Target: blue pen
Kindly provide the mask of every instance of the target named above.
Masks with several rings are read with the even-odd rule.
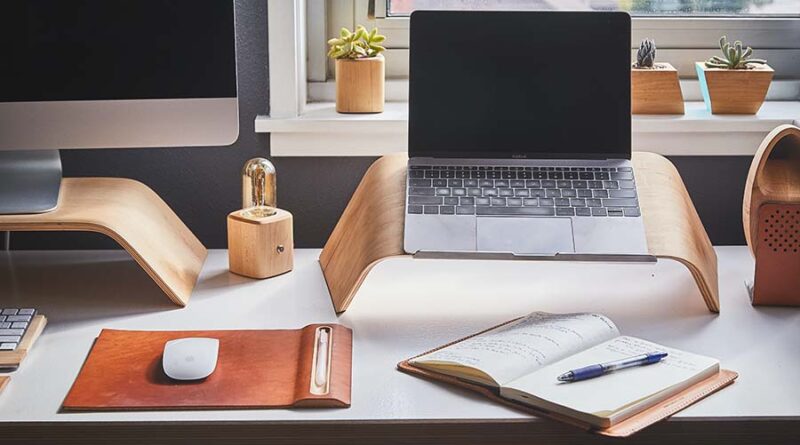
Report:
[[[594,378],[618,370],[636,366],[641,366],[656,363],[667,357],[668,353],[664,352],[653,352],[605,363],[592,365],[568,371],[557,377],[560,382],[574,382]]]

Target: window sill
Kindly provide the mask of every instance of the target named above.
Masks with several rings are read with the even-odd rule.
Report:
[[[377,156],[407,150],[407,102],[387,102],[384,112],[379,114],[337,114],[333,103],[307,103],[302,116],[291,118],[271,118],[267,116],[256,116],[254,130],[258,133],[270,133],[270,148],[272,156]],[[766,102],[757,116],[710,115],[702,102],[686,102],[686,115],[676,116],[649,116],[637,115],[633,117],[633,150],[657,152],[664,155],[687,156],[753,155],[765,135],[778,125],[800,122],[800,101]]]

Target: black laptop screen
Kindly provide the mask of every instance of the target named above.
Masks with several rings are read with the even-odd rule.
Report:
[[[413,157],[540,158],[630,158],[631,130],[630,107],[630,17],[622,12],[467,12],[417,11],[411,15],[409,114],[409,155]]]

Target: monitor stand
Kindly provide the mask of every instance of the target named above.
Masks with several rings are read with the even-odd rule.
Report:
[[[29,151],[0,151],[0,214],[20,214],[43,213],[51,211],[57,207],[62,175],[62,168],[60,156],[58,150],[31,150]]]

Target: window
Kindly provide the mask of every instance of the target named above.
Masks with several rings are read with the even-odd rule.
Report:
[[[694,68],[694,61],[704,60],[716,53],[719,36],[726,35],[733,40],[740,40],[754,48],[756,57],[767,59],[776,72],[769,100],[800,99],[800,0],[326,0],[308,2],[308,73],[310,101],[333,101],[333,64],[325,60],[325,40],[343,26],[352,27],[356,24],[379,27],[387,37],[387,101],[405,101],[408,68],[409,14],[416,9],[576,10],[625,10],[633,16],[632,41],[636,47],[643,38],[653,38],[657,42],[659,59],[670,62],[677,67],[683,82],[686,100],[700,100]]]

